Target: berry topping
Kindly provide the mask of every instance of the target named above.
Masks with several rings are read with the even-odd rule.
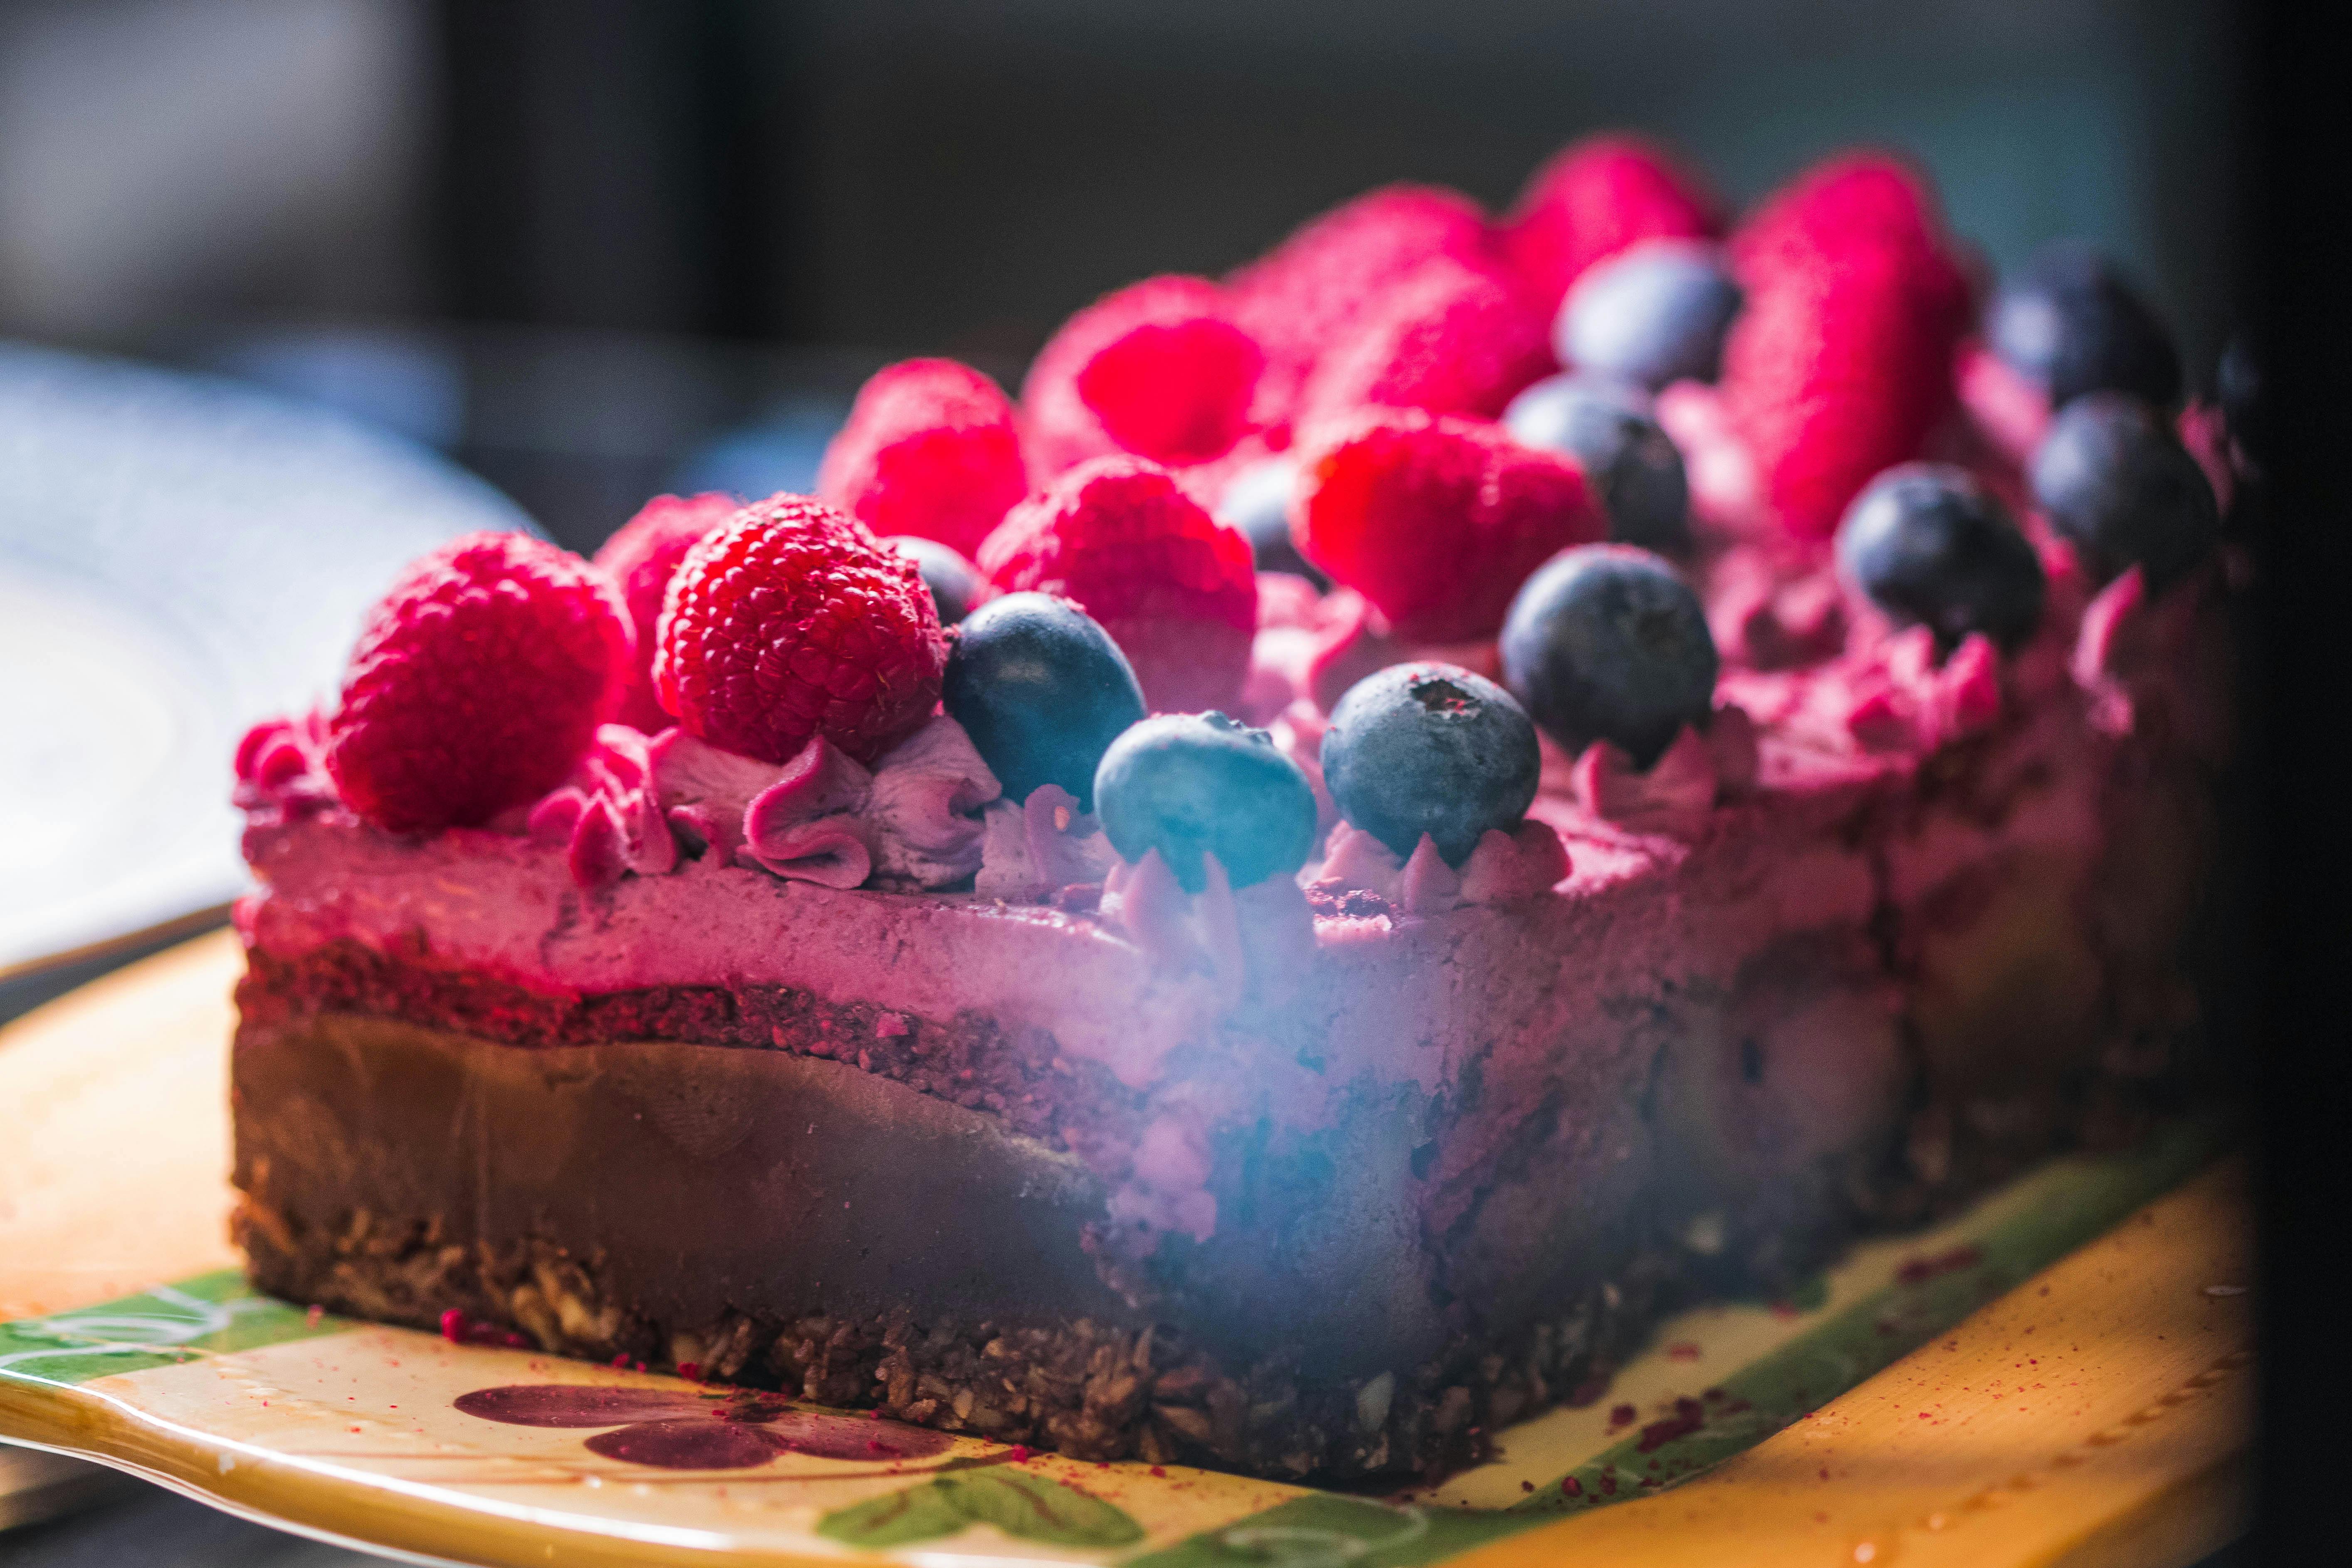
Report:
[[[1012,405],[992,379],[952,360],[918,359],[886,367],[866,382],[844,426],[826,448],[815,487],[819,499],[856,517],[877,535],[912,535],[935,539],[964,552],[971,552],[1029,488]]]
[[[1234,320],[1232,303],[1219,285],[1199,278],[1163,275],[1116,291],[1069,319],[1039,353],[1023,384],[1023,401],[1034,458],[1047,477],[1091,458],[1123,450],[1175,467],[1218,458],[1252,429],[1265,351]]]
[[[1355,684],[1334,708],[1320,748],[1326,784],[1345,820],[1371,834],[1401,857],[1411,855],[1425,833],[1447,863],[1459,867],[1487,830],[1508,830],[1521,820],[1537,792],[1541,755],[1533,725],[1518,702],[1496,683],[1454,665],[1421,661],[1388,668]]]
[[[1637,387],[1586,374],[1562,374],[1538,383],[1514,399],[1503,420],[1509,432],[1527,447],[1562,453],[1575,459],[1608,515],[1611,539],[1660,551],[1680,550],[1689,544],[1687,481],[1681,452],[1651,416],[1649,400]]]
[[[1534,306],[1511,277],[1491,267],[1440,258],[1423,264],[1367,310],[1349,337],[1324,355],[1302,392],[1299,413],[1301,423],[1339,416],[1366,405],[1414,408],[1486,418],[1496,417],[1515,393],[1554,368],[1545,312]]]
[[[346,806],[379,827],[402,834],[481,824],[553,788],[571,772],[618,701],[632,663],[632,636],[620,596],[602,573],[556,546],[520,533],[475,533],[452,542],[411,564],[371,613],[348,666],[339,708],[327,726],[326,766]]]
[[[1356,589],[1386,616],[1399,637],[1427,642],[1462,641],[1492,635],[1517,587],[1540,563],[1563,547],[1601,538],[1606,526],[1575,464],[1555,454],[1521,447],[1496,426],[1404,410],[1370,410],[1335,432],[1336,440],[1307,458],[1294,527],[1302,552],[1337,582]]]
[[[1823,258],[1865,249],[1890,251],[1915,263],[1919,286],[1948,310],[1965,312],[1969,287],[1951,254],[1936,195],[1925,174],[1900,157],[1873,149],[1834,155],[1809,168],[1767,198],[1729,242],[1733,271],[1750,288],[1786,271],[1809,271]]]
[[[1554,350],[1563,364],[1630,381],[1654,391],[1681,378],[1712,382],[1719,372],[1724,338],[1743,300],[1742,292],[1714,247],[1686,240],[1661,239],[1643,242],[1589,269],[1567,293],[1554,324]]]
[[[1257,605],[1250,543],[1235,531],[1215,521],[1164,469],[1141,458],[1116,455],[1084,463],[1014,510],[981,549],[977,563],[996,593],[1033,590],[1066,595],[1108,630],[1129,659],[1154,711],[1194,711],[1234,700],[1246,677]]]
[[[1106,630],[1068,600],[1025,591],[992,599],[968,616],[951,638],[942,690],[945,710],[961,725],[1011,800],[1021,803],[1044,784],[1057,785],[1090,811],[1097,764],[1114,738],[1145,716],[1142,694],[1128,661]]]
[[[974,564],[955,550],[937,541],[918,536],[896,536],[879,542],[913,561],[930,594],[942,626],[960,623],[984,595],[984,582]]]
[[[1840,570],[1897,625],[1927,625],[1947,654],[1971,633],[1981,633],[2000,647],[2013,647],[2032,635],[2041,619],[2046,583],[2039,557],[2001,504],[1963,469],[1944,464],[1911,463],[1889,470],[1872,481],[1849,510],[1836,540]]]
[[[1713,198],[1663,150],[1638,137],[1602,134],[1574,143],[1547,162],[1533,174],[1501,230],[1501,245],[1529,290],[1547,310],[1555,306],[1587,269],[1643,240],[1660,237],[1703,238],[1720,233],[1718,208]]]
[[[1306,577],[1319,589],[1328,589],[1329,580],[1299,553],[1292,536],[1290,511],[1298,471],[1297,460],[1284,455],[1259,460],[1238,471],[1226,486],[1215,510],[1219,521],[1240,531],[1251,545],[1257,571],[1280,572]]]
[[[2200,563],[2219,540],[2218,503],[2205,474],[2168,426],[2147,403],[2122,392],[2097,392],[2076,398],[2059,412],[2030,467],[2034,498],[2054,531],[2069,541],[2095,577],[2103,583],[2137,564],[2152,590],[2159,590]]]
[[[2039,253],[2022,278],[2001,289],[1988,313],[1988,338],[2002,361],[2043,389],[2054,408],[2086,392],[2109,389],[2130,393],[2161,407],[2178,402],[2182,380],[2179,356],[2167,328],[2141,296],[2095,250],[2080,244],[2061,244]]]
[[[1948,262],[1911,245],[1854,243],[1801,258],[1782,252],[1778,269],[1750,279],[1748,300],[1726,341],[1723,383],[1726,410],[1759,467],[1766,501],[1785,527],[1802,537],[1823,538],[1832,533],[1852,499],[1874,473],[1915,456],[1953,402],[1952,362],[1966,319],[1966,295]]]
[[[1528,581],[1510,607],[1499,645],[1506,684],[1538,726],[1573,753],[1604,739],[1624,751],[1638,767],[1648,768],[1686,726],[1704,728],[1710,720],[1718,658],[1699,599],[1663,559],[1622,544],[1574,549],[1551,561]]]
[[[1484,265],[1488,252],[1487,222],[1475,203],[1453,191],[1402,184],[1376,189],[1305,224],[1270,254],[1235,272],[1228,282],[1238,321],[1266,349],[1269,405],[1287,416],[1307,376],[1324,353],[1350,335],[1358,321],[1392,288],[1434,257]]]
[[[1155,849],[1188,892],[1199,893],[1208,885],[1203,852],[1214,856],[1235,890],[1297,869],[1314,849],[1317,822],[1316,800],[1305,773],[1277,750],[1267,731],[1248,727],[1217,710],[1198,714],[1167,714],[1142,721],[1118,737],[1101,757],[1093,791],[1105,833],[1123,858],[1133,865]]]
[[[915,563],[882,546],[861,523],[811,498],[782,493],[748,507],[691,550],[671,582],[654,671],[661,700],[687,731],[720,749],[772,763],[786,763],[819,734],[858,762],[867,763],[923,722],[935,710],[946,652],[935,607]]]
[[[621,590],[636,643],[630,680],[614,719],[650,734],[671,726],[676,721],[657,702],[650,670],[656,646],[656,627],[669,580],[691,546],[734,514],[742,503],[726,493],[707,492],[688,498],[665,495],[651,500],[597,551],[593,562]]]

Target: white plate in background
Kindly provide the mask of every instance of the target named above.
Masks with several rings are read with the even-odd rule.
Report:
[[[365,610],[404,563],[445,539],[474,529],[530,528],[520,510],[488,486],[410,443],[338,415],[224,381],[0,343],[0,981],[225,904],[246,884],[229,800],[232,749],[250,722],[329,695]]]

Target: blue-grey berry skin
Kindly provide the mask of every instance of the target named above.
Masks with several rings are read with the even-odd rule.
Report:
[[[1070,602],[1044,593],[1023,592],[992,600],[972,612],[952,633],[941,689],[945,710],[962,726],[1012,801],[1023,801],[1041,784],[1055,783],[1090,810],[1098,762],[1115,739],[1145,715],[1143,697],[1128,659],[1103,628]]]
[[[2004,285],[1987,313],[1987,335],[1996,353],[2015,370],[2044,388],[2053,408],[2091,392],[2109,390],[2128,392],[2159,406],[2170,406],[2179,399],[2182,383],[2181,362],[2168,329],[2147,302],[2103,256],[2085,245],[2064,241],[2042,250],[2018,279]]]
[[[1563,552],[1523,584],[1507,616],[1499,644],[1506,684],[1538,725],[1571,753],[1604,738],[1625,751],[1639,768],[1651,766],[1685,725],[1705,729],[1711,719],[1719,661],[1700,600],[1666,562],[1648,552],[1622,545],[1594,545]]]
[[[2269,459],[2268,405],[2263,375],[2252,345],[2244,336],[2233,333],[2226,343],[2216,366],[2216,395],[2223,413],[2227,433],[2246,462],[2260,469]]]
[[[2035,500],[2054,531],[2070,542],[2094,578],[2103,583],[2137,564],[2152,590],[2160,590],[2200,563],[2217,544],[2221,528],[2216,499],[2202,469],[2178,439],[2168,421],[2141,400],[2121,392],[2086,394],[2060,410],[2031,463],[2030,478]]]
[[[1586,269],[1565,296],[1554,325],[1555,350],[1562,363],[1637,383],[1654,392],[1680,378],[1713,382],[1719,372],[1724,340],[1744,298],[1716,247],[1685,240],[1661,239],[1643,243]]]
[[[914,561],[932,596],[942,626],[957,625],[966,616],[978,595],[982,582],[974,564],[944,542],[916,536],[890,536],[880,542]]]
[[[1970,633],[1981,633],[2003,648],[2012,648],[2031,636],[2040,624],[2047,585],[2038,555],[2003,506],[1963,469],[1950,465],[1921,462],[1899,465],[1875,478],[1850,504],[1835,541],[1839,568],[1848,580],[1898,625],[1926,624],[1947,653]]]
[[[1654,550],[1678,551],[1690,544],[1687,478],[1681,452],[1651,416],[1649,397],[1638,386],[1582,373],[1550,375],[1523,390],[1506,409],[1503,424],[1522,445],[1561,453],[1575,458],[1609,518],[1612,539]]]
[[[1351,687],[1333,710],[1320,752],[1326,784],[1344,818],[1402,856],[1410,856],[1425,832],[1447,862],[1459,866],[1488,829],[1507,830],[1521,821],[1537,791],[1541,754],[1533,726],[1518,702],[1498,685],[1457,666],[1420,661],[1380,670]]]
[[[1309,579],[1320,592],[1329,590],[1329,579],[1298,552],[1291,531],[1290,505],[1296,484],[1298,465],[1290,457],[1276,455],[1241,468],[1228,482],[1214,511],[1218,521],[1239,531],[1251,543],[1257,571],[1291,573]]]
[[[1104,831],[1123,859],[1133,865],[1156,849],[1187,891],[1199,893],[1208,882],[1203,853],[1213,854],[1236,890],[1297,869],[1314,849],[1318,811],[1311,786],[1301,770],[1276,748],[1268,733],[1213,712],[1158,715],[1127,729],[1103,754],[1092,790]]]

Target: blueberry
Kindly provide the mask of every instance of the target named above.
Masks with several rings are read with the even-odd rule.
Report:
[[[1299,553],[1292,537],[1289,510],[1297,470],[1297,463],[1286,456],[1264,458],[1239,470],[1228,482],[1214,511],[1220,521],[1241,531],[1251,542],[1258,571],[1290,573],[1308,578],[1319,591],[1329,591],[1330,580]]]
[[[2060,411],[2031,464],[2031,480],[2035,498],[2054,530],[2071,542],[2093,576],[2103,583],[2136,564],[2142,568],[2150,590],[2159,590],[2200,563],[2214,545],[2221,531],[2216,500],[2202,469],[2182,446],[2168,422],[2144,402],[2122,392],[2100,392],[2079,398]]]
[[[1488,829],[1508,829],[1522,819],[1537,791],[1541,757],[1534,729],[1521,705],[1499,686],[1465,669],[1442,663],[1416,662],[1381,669],[1350,688],[1333,710],[1320,754],[1327,785],[1345,818],[1402,855],[1410,855],[1426,832],[1447,862],[1459,865]]]
[[[1561,374],[1539,381],[1520,393],[1505,411],[1504,424],[1521,444],[1570,455],[1578,461],[1611,521],[1611,538],[1656,550],[1678,550],[1688,544],[1688,491],[1684,463],[1679,450],[1651,416],[1648,395],[1636,386],[1584,374]]]
[[[1662,239],[1644,242],[1587,269],[1564,298],[1554,326],[1555,349],[1562,363],[1630,380],[1654,391],[1679,378],[1714,381],[1718,374],[1724,339],[1744,297],[1713,247],[1685,240]]]
[[[1538,726],[1572,752],[1605,738],[1625,751],[1638,767],[1649,767],[1686,725],[1704,727],[1710,720],[1719,659],[1699,599],[1669,564],[1646,552],[1621,545],[1593,545],[1564,552],[1541,567],[1519,590],[1507,614],[1499,642],[1506,683]]]
[[[2234,334],[2228,340],[2216,368],[2216,391],[2229,436],[2244,460],[2259,468],[2265,463],[2269,449],[2268,408],[2260,366],[2245,337]]]
[[[880,542],[914,561],[932,596],[942,626],[953,626],[965,618],[982,584],[977,568],[961,554],[943,542],[917,536],[890,536]]]
[[[1217,712],[1159,715],[1129,727],[1104,752],[1093,784],[1103,827],[1114,848],[1131,864],[1156,848],[1186,890],[1199,893],[1207,884],[1203,850],[1215,856],[1236,890],[1299,868],[1315,847],[1317,808],[1311,787],[1301,770],[1276,748],[1269,734]]]
[[[2001,289],[1990,310],[1988,336],[1997,354],[2015,370],[2045,388],[2053,407],[2061,407],[2077,396],[2102,389],[2129,392],[2159,406],[2171,406],[2180,395],[2182,377],[2180,359],[2168,329],[2142,297],[2097,252],[2079,243],[2063,243],[2043,249],[2021,279]]]
[[[1100,626],[1068,601],[1045,594],[1024,591],[992,600],[970,615],[952,635],[941,695],[947,712],[961,724],[1011,799],[1020,802],[1042,784],[1057,784],[1090,810],[1097,763],[1115,738],[1144,716],[1144,702],[1135,675],[1125,656]]]
[[[2038,555],[2002,505],[1963,469],[1948,465],[1916,461],[1884,471],[1865,488],[1845,511],[1835,543],[1839,568],[1847,578],[1898,625],[1927,624],[1947,653],[1970,633],[1981,633],[2006,649],[2030,637],[2040,623],[2046,584]]]

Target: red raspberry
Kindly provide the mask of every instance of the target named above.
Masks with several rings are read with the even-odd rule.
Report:
[[[818,498],[865,522],[877,536],[911,535],[937,540],[968,555],[1028,489],[1027,475],[1012,405],[993,381],[960,363],[942,359],[917,359],[886,367],[864,384],[846,422],[826,448],[815,486]]]
[[[1475,266],[1490,261],[1489,230],[1484,212],[1467,197],[1447,189],[1401,184],[1373,190],[1307,223],[1269,254],[1234,272],[1227,281],[1237,319],[1265,347],[1268,357],[1266,400],[1270,421],[1286,420],[1309,374],[1325,352],[1349,336],[1361,317],[1389,291],[1433,258],[1448,258]]]
[[[1832,534],[1848,502],[1877,471],[1916,456],[1953,404],[1953,359],[1972,311],[1969,289],[1921,177],[1888,155],[1862,153],[1821,164],[1770,199],[1733,241],[1733,254],[1749,296],[1727,341],[1722,384],[1725,410],[1758,464],[1767,503],[1789,530],[1803,538]]]
[[[1420,408],[1431,412],[1493,419],[1522,388],[1555,369],[1546,315],[1533,308],[1514,279],[1497,271],[1442,258],[1428,262],[1394,288],[1362,319],[1351,339],[1326,353],[1303,390],[1298,416],[1302,426],[1370,405]]]
[[[1731,239],[1729,249],[1734,268],[1750,288],[1765,287],[1780,272],[1810,270],[1822,256],[1844,254],[1859,247],[1894,249],[1916,268],[1922,296],[1950,296],[1951,308],[1963,310],[1969,287],[1956,259],[1931,184],[1923,173],[1894,153],[1859,149],[1818,163],[1768,197]]]
[[[671,726],[676,721],[658,705],[650,674],[656,640],[656,626],[669,579],[692,545],[732,515],[742,503],[723,492],[707,492],[688,498],[663,495],[649,501],[598,550],[593,561],[622,592],[636,643],[631,676],[615,719],[650,734]]]
[[[1823,539],[1833,533],[1848,502],[1880,470],[1916,456],[1952,403],[1952,364],[1964,318],[1895,251],[1864,247],[1781,274],[1752,291],[1726,343],[1723,381],[1724,404],[1735,428],[1758,463],[1765,500],[1785,527],[1801,537]]]
[[[782,493],[750,507],[692,548],[670,583],[653,674],[663,702],[689,733],[723,749],[773,763],[788,761],[818,733],[859,762],[868,762],[931,717],[939,698],[946,649],[932,598],[913,561],[880,545],[864,525],[812,498]]]
[[[328,726],[326,765],[346,805],[389,832],[416,833],[481,824],[553,788],[570,773],[617,702],[633,659],[632,636],[621,597],[602,574],[566,551],[520,533],[483,532],[456,540],[411,564],[371,613],[349,663],[339,708]]]
[[[1464,641],[1493,636],[1518,586],[1540,563],[1563,548],[1600,540],[1606,532],[1602,513],[1591,503],[1581,472],[1570,459],[1518,446],[1496,426],[1408,410],[1369,410],[1335,432],[1304,462],[1295,530],[1301,551],[1337,582],[1358,591],[1383,613],[1399,638],[1429,644]]]
[[[982,547],[977,563],[997,593],[1035,590],[1066,595],[1100,623],[1128,655],[1153,711],[1193,712],[1233,705],[1246,678],[1256,613],[1256,582],[1250,544],[1238,531],[1217,522],[1167,471],[1143,459],[1118,455],[1082,464],[1018,507]]]
[[[1538,306],[1555,312],[1569,288],[1585,269],[1642,240],[1657,237],[1709,238],[1722,233],[1721,205],[1707,189],[1663,149],[1643,137],[1603,133],[1580,140],[1554,155],[1532,174],[1497,232],[1501,248]]]
[[[1111,293],[1070,319],[1039,353],[1024,383],[1022,402],[1040,472],[1051,476],[1090,458],[1126,450],[1171,466],[1216,459],[1255,426],[1255,407],[1265,353],[1234,320],[1223,289],[1204,279],[1163,275]]]

